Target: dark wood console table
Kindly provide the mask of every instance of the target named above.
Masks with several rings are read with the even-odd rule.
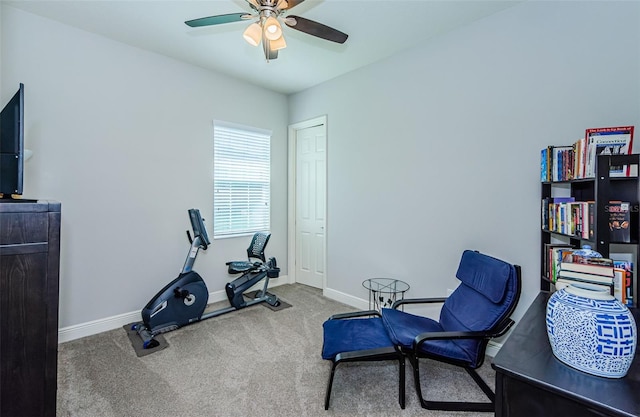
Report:
[[[515,416],[573,417],[604,416],[640,416],[640,355],[637,348],[634,361],[628,373],[624,378],[614,379],[593,376],[574,369],[564,364],[553,356],[546,332],[545,318],[547,301],[550,294],[541,291],[493,360],[492,366],[496,372],[496,417]],[[636,323],[640,325],[640,315],[638,309],[632,309]]]

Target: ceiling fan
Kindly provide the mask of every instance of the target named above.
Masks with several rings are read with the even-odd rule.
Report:
[[[250,44],[257,47],[261,42],[267,62],[277,58],[279,50],[287,47],[282,31],[281,21],[287,26],[300,31],[323,39],[342,44],[347,40],[348,35],[340,31],[320,23],[298,16],[283,16],[289,10],[303,2],[305,0],[246,0],[254,13],[233,13],[200,18],[187,21],[184,23],[191,27],[198,27],[222,24],[257,19],[243,32],[244,39]]]

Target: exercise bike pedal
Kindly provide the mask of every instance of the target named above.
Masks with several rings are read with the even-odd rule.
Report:
[[[160,345],[160,342],[153,338],[152,339],[146,342],[143,342],[143,348],[145,349],[149,349],[157,347]]]
[[[135,330],[143,342],[143,349],[150,349],[159,346],[160,342],[156,340],[151,332],[145,327],[143,323],[139,323],[132,325],[131,330]]]
[[[274,307],[276,307],[280,306],[281,303],[277,296],[268,292],[267,291],[265,302]]]

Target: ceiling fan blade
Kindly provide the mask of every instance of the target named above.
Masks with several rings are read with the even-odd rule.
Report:
[[[260,5],[258,1],[256,0],[246,0],[249,4],[252,9],[256,11],[259,11]]]
[[[286,7],[283,7],[280,9],[285,10],[289,10],[303,2],[305,1],[303,0],[285,0],[287,4]]]
[[[228,14],[206,17],[185,21],[185,24],[191,27],[198,27],[214,25],[236,22],[252,18],[253,16],[247,13],[231,13],[233,14]]]
[[[288,16],[285,20],[286,25],[292,28],[300,31],[323,39],[342,44],[348,39],[348,35],[342,32],[317,22],[297,16]]]

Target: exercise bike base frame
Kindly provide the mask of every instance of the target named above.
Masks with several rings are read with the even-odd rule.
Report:
[[[183,274],[164,288],[157,296],[153,298],[143,311],[143,322],[133,324],[132,329],[136,331],[143,341],[143,348],[147,349],[158,346],[159,342],[153,338],[157,335],[171,331],[193,323],[219,316],[264,302],[275,307],[279,306],[280,302],[277,295],[267,292],[270,278],[266,270],[262,270],[258,272],[253,271],[247,272],[232,282],[227,284],[227,288],[235,282],[240,280],[243,285],[239,286],[231,297],[228,293],[229,302],[234,304],[227,307],[204,313],[208,299],[208,294],[205,283],[199,275],[193,271]],[[176,321],[177,311],[181,313],[190,307],[181,306],[179,294],[183,296],[185,306],[189,302],[196,308],[197,316],[183,315],[180,321]],[[255,299],[244,300],[244,293],[264,279],[263,289],[257,291]],[[191,290],[195,290],[200,293],[199,297],[179,286],[186,281],[191,286]],[[165,318],[162,323],[157,323],[156,317]],[[172,316],[172,320],[166,320],[166,316]],[[242,298],[242,302],[238,303],[238,298]],[[191,301],[187,301],[190,297],[194,297]],[[187,294],[181,293],[187,291]]]

